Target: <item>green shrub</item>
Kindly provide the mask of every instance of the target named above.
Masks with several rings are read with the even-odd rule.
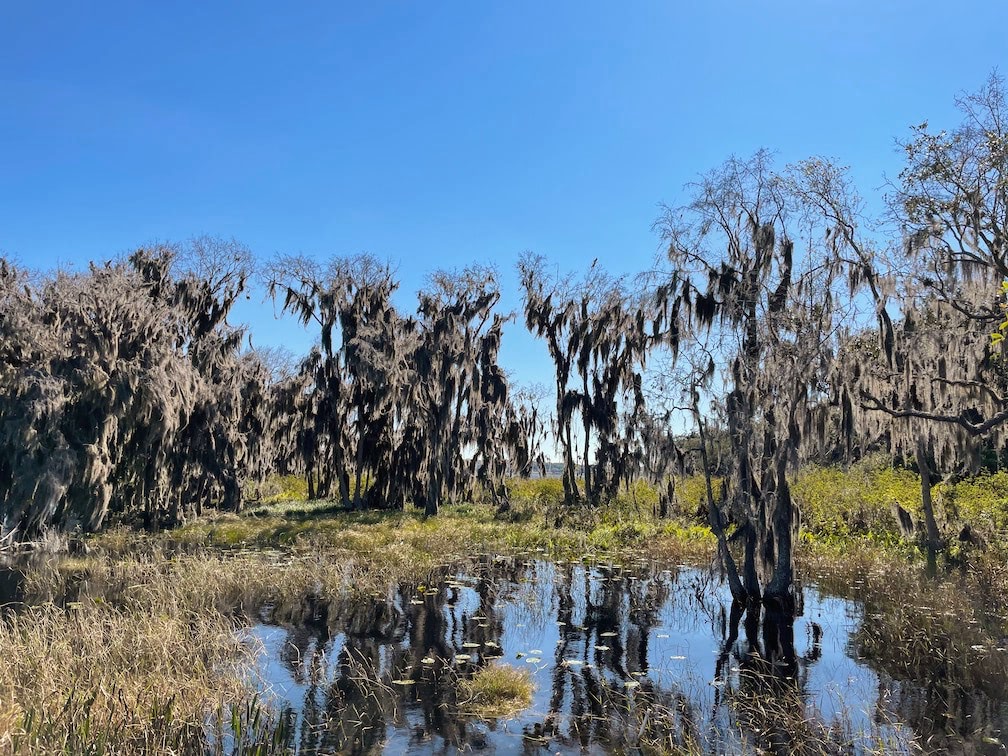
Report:
[[[792,480],[792,494],[800,508],[803,526],[808,533],[823,537],[871,536],[884,542],[900,538],[899,526],[893,512],[893,503],[897,502],[916,517],[920,515],[920,478],[910,470],[898,469],[875,458],[870,458],[845,470],[835,467],[806,466]]]

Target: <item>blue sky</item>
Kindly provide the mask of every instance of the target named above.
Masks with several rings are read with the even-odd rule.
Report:
[[[895,141],[915,122],[955,125],[954,95],[978,88],[995,67],[1007,73],[1008,2],[752,0],[745,2],[591,2],[141,3],[31,3],[0,0],[0,252],[36,268],[108,259],[144,243],[206,234],[236,237],[264,259],[276,253],[343,254],[369,251],[398,265],[406,308],[427,272],[478,262],[498,264],[504,276],[507,307],[521,305],[513,265],[525,249],[541,253],[563,269],[585,269],[594,258],[614,273],[634,272],[649,266],[659,246],[651,227],[660,203],[681,201],[683,185],[729,156],[771,147],[784,162],[812,155],[831,156],[850,166],[868,198],[900,169]],[[501,360],[523,380],[551,380],[545,349],[515,328],[506,335]],[[255,342],[307,349],[309,337],[264,306],[237,313],[251,322]]]

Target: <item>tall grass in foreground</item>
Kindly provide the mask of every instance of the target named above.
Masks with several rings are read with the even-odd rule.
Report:
[[[193,748],[204,741],[203,721],[225,701],[237,700],[250,693],[242,674],[251,650],[237,639],[232,622],[218,612],[173,615],[162,612],[131,612],[112,607],[99,600],[86,600],[65,608],[50,603],[27,608],[0,623],[0,750],[11,752],[64,753],[169,752]]]

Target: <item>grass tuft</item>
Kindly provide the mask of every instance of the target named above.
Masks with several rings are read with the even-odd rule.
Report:
[[[535,687],[528,670],[504,664],[494,664],[480,669],[470,677],[459,679],[457,700],[460,708],[465,714],[486,718],[504,718],[514,716],[530,706]]]

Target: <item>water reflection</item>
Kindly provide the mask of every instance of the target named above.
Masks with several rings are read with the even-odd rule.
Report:
[[[0,606],[5,611],[12,611],[21,606],[25,598],[24,592],[25,574],[22,569],[6,564],[0,563]]]
[[[730,596],[707,571],[683,567],[661,570],[650,564],[585,564],[485,557],[462,571],[444,566],[420,586],[399,586],[382,597],[333,608],[305,606],[295,626],[257,625],[252,632],[265,646],[259,669],[265,684],[296,720],[294,745],[301,753],[439,752],[466,749],[513,753],[651,750],[722,752],[860,751],[884,745],[895,750],[905,749],[909,736],[896,722],[904,722],[928,736],[947,729],[965,736],[978,751],[991,750],[1008,718],[1004,703],[970,696],[956,699],[938,690],[892,681],[850,656],[849,636],[861,618],[856,605],[805,590],[803,616],[793,619],[762,608],[732,605]],[[513,720],[487,721],[464,715],[457,697],[457,680],[492,662],[528,668],[537,686],[531,707]],[[931,747],[966,743],[959,737],[931,740]]]

